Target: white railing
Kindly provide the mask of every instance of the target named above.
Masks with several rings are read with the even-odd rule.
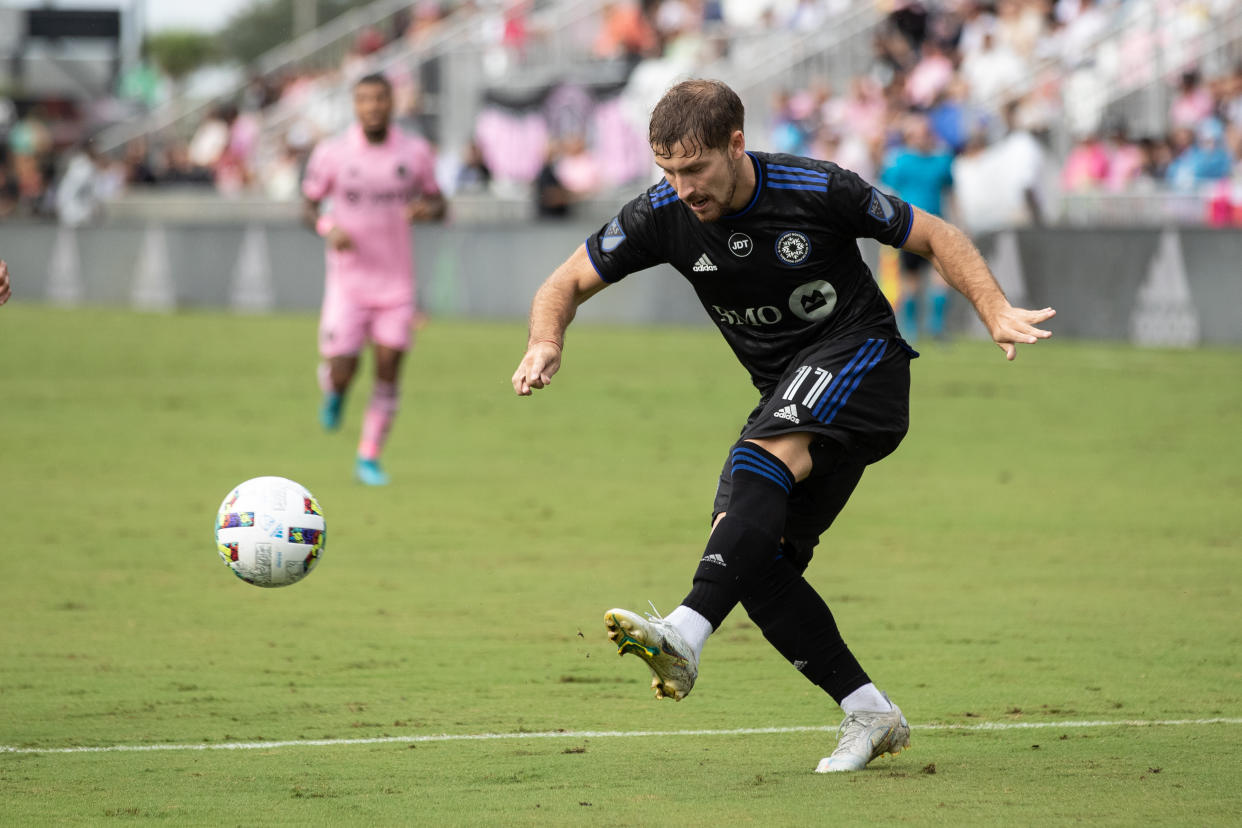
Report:
[[[1059,200],[1056,224],[1060,226],[1087,227],[1114,226],[1161,226],[1168,225],[1191,226],[1208,224],[1211,203],[1215,195],[1210,192],[1180,192],[1164,190],[1155,190],[1148,192],[1063,194]]]
[[[360,31],[387,22],[410,7],[410,0],[375,0],[370,4],[352,9],[311,31],[261,55],[252,64],[259,78],[268,78],[294,66],[317,66],[330,59],[338,65]],[[144,117],[133,122],[118,124],[101,132],[95,141],[103,151],[110,151],[140,136],[170,131],[188,133],[217,101],[235,98],[242,93],[252,78],[248,77],[207,100],[188,100],[179,96],[158,107]]]
[[[726,80],[747,104],[748,120],[757,124],[770,122],[771,95],[781,89],[807,88],[816,82],[826,82],[840,90],[866,66],[872,52],[872,34],[884,18],[874,2],[854,3],[848,10],[825,21],[819,26],[806,32],[764,31],[739,32],[729,37],[729,53],[725,58],[705,68],[704,74]]]

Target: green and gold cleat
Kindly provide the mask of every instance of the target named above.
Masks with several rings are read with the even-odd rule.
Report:
[[[679,701],[688,695],[696,680],[698,670],[697,657],[676,628],[663,618],[650,616],[643,618],[632,612],[621,609],[612,609],[605,613],[604,619],[609,639],[618,646],[618,655],[629,653],[636,655],[646,662],[653,674],[652,686],[657,699],[670,698]]]

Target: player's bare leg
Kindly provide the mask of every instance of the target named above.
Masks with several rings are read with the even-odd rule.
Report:
[[[359,480],[368,485],[386,485],[389,476],[380,468],[379,458],[399,406],[399,383],[400,369],[404,351],[376,344],[374,349],[376,368],[375,382],[371,398],[364,416],[356,466],[356,473]]]
[[[326,430],[333,431],[339,428],[345,395],[357,369],[358,356],[339,356],[326,359],[319,365],[320,384],[323,395],[320,412],[321,423]]]

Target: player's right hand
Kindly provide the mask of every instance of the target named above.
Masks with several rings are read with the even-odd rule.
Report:
[[[354,245],[352,239],[346,232],[339,227],[334,226],[329,232],[326,238],[329,247],[334,250],[341,251],[353,249]]]
[[[11,289],[7,265],[3,260],[0,260],[0,305],[3,305],[9,298],[11,294]]]
[[[552,376],[559,370],[561,359],[561,350],[553,341],[542,341],[531,344],[511,379],[515,392],[521,396],[529,396],[534,389],[541,389],[550,384]]]

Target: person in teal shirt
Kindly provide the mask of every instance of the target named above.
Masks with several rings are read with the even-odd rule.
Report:
[[[945,198],[953,183],[951,169],[953,154],[940,144],[925,114],[913,113],[907,117],[903,132],[903,144],[891,152],[886,159],[880,176],[881,182],[907,202],[935,216],[942,217],[945,212]],[[924,275],[930,271],[930,278],[926,280],[930,307],[926,322],[926,332],[935,338],[943,338],[946,306],[948,297],[946,283],[922,256],[903,250],[899,252],[901,292],[898,302],[898,319],[902,335],[909,341],[916,341],[920,332],[920,306],[925,284]]]

